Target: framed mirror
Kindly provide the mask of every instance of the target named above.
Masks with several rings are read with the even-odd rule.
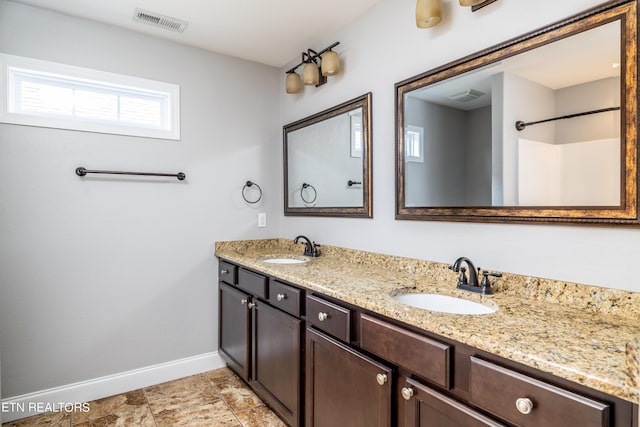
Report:
[[[396,219],[501,222],[585,223],[638,225],[637,112],[637,1],[611,2],[396,84]]]
[[[286,215],[353,217],[372,218],[371,141],[371,92],[319,113],[287,125],[283,127],[284,149],[284,210]]]

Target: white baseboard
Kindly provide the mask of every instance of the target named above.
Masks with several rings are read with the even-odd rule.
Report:
[[[102,398],[177,379],[223,367],[226,365],[217,352],[212,352],[199,355],[93,379],[18,396],[2,399],[0,406],[2,422],[8,422],[34,415],[43,412],[42,408],[51,407],[58,409],[61,403],[71,404],[87,402]]]

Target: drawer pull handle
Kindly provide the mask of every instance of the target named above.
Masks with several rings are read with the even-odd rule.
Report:
[[[222,268],[221,273],[222,275],[229,274],[229,270],[223,269]]]
[[[240,301],[242,305],[244,305],[249,301],[246,299],[241,299]]]
[[[257,306],[257,304],[252,302],[249,302],[251,303],[247,303],[249,304],[247,305],[249,309],[252,309]]]
[[[525,414],[525,415],[531,413],[534,407],[534,405],[532,401],[528,398],[518,398],[516,401],[516,407],[520,413]]]
[[[401,391],[402,397],[407,401],[411,399],[414,393],[412,388],[410,387],[403,387]]]
[[[278,293],[276,297],[277,301],[281,301],[285,299],[286,299],[286,294],[282,293]]]
[[[376,379],[379,385],[383,385],[387,382],[387,378],[388,379],[386,374],[377,374]]]
[[[319,312],[318,315],[318,320],[322,322],[323,321],[324,321],[329,317],[327,313],[323,312]]]

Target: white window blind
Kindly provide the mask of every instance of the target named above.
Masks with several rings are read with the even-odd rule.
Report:
[[[172,84],[32,59],[0,54],[3,94],[0,122],[67,129],[169,139],[180,139],[179,118],[179,87]]]

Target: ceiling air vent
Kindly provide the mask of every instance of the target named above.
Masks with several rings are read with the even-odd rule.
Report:
[[[473,89],[469,89],[464,91],[450,95],[449,98],[452,100],[462,102],[468,102],[477,99],[485,93],[478,90]]]
[[[152,11],[136,8],[134,15],[134,20],[169,30],[183,33],[189,22],[175,18],[167,16]]]

